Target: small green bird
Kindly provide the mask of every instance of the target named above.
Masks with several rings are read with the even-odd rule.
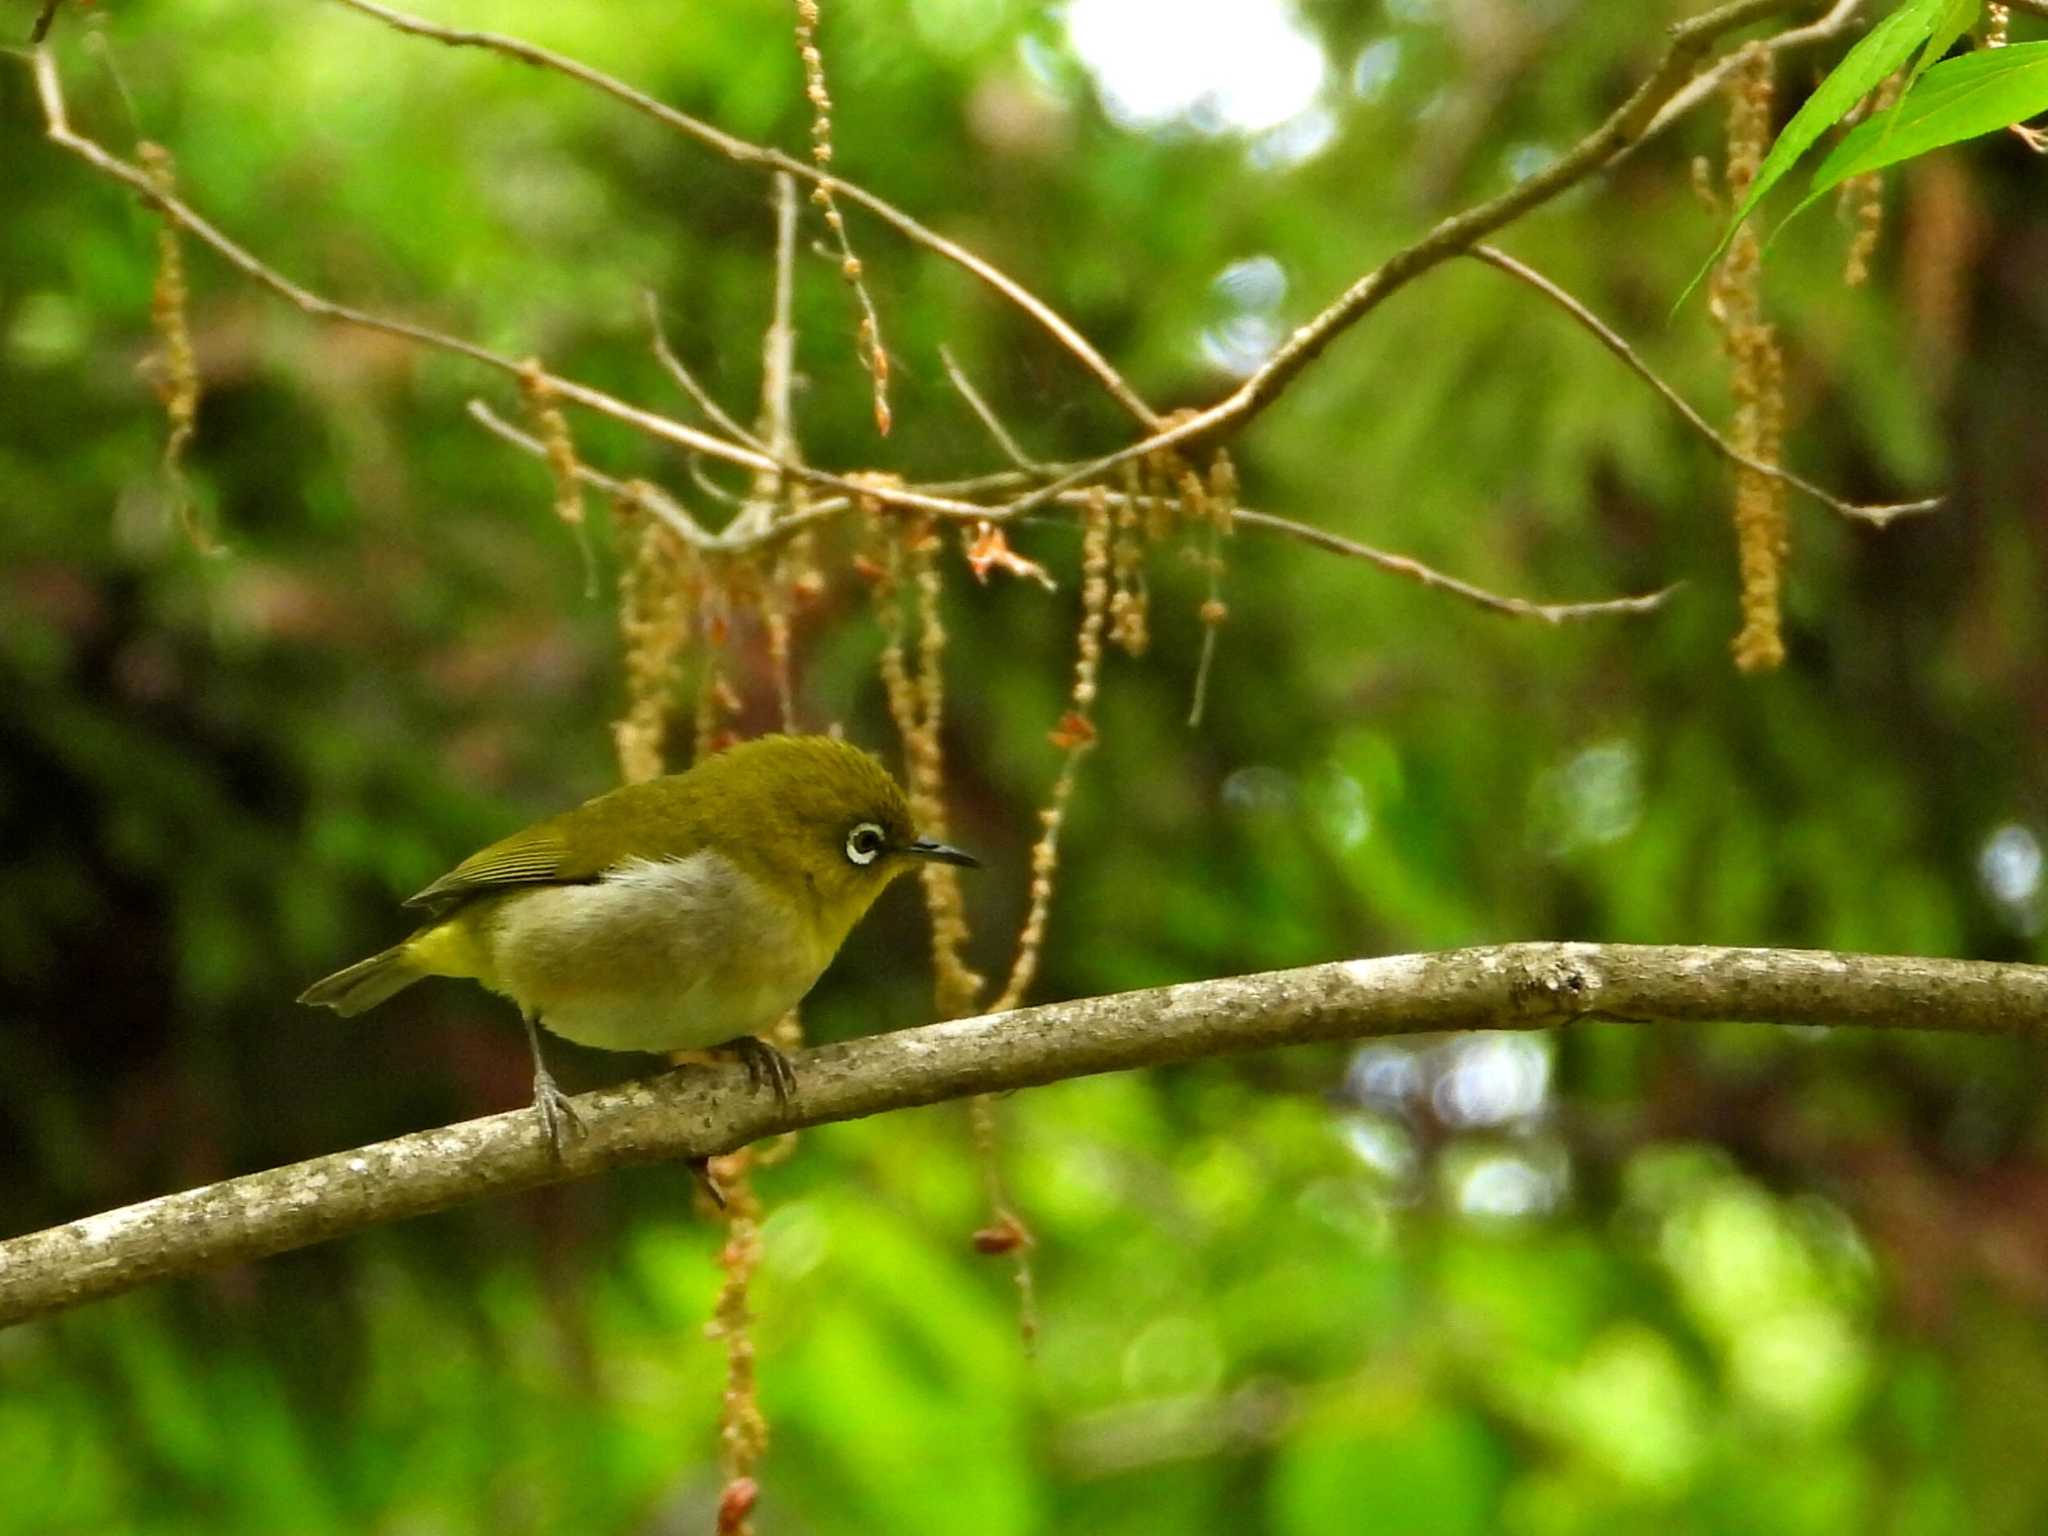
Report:
[[[564,1128],[582,1131],[580,1120],[546,1068],[535,1023],[579,1044],[613,1050],[655,1052],[715,1048],[739,1055],[757,1089],[764,1077],[782,1102],[795,1084],[787,1058],[758,1037],[808,992],[861,916],[893,880],[923,860],[975,867],[968,853],[917,836],[903,792],[876,757],[823,736],[767,736],[734,747],[681,774],[619,788],[482,849],[404,903],[428,911],[431,919],[405,941],[313,984],[298,1000],[350,1016],[375,1006],[424,976],[470,978],[519,1005],[535,1064],[535,1108],[558,1153]]]

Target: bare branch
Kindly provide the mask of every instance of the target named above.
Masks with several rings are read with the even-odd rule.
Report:
[[[519,379],[527,373],[526,363],[455,336],[332,301],[299,286],[240,246],[177,196],[156,187],[146,172],[69,128],[58,78],[47,50],[37,48],[30,55],[51,141],[77,154],[101,172],[127,186],[257,284],[282,297],[308,315],[387,334],[452,353]],[[542,371],[538,380],[552,396],[617,420],[645,434],[700,454],[759,472],[782,473],[880,502],[947,517],[983,519],[990,511],[974,504],[902,489],[885,477],[860,479],[778,461],[751,447],[706,433],[573,380]]]
[[[1046,503],[1061,491],[1096,479],[1128,461],[1239,428],[1278,396],[1336,337],[1409,282],[1608,166],[1642,137],[1663,104],[1682,88],[1700,59],[1720,36],[1795,7],[1800,0],[1730,0],[1714,9],[1670,27],[1668,48],[1658,66],[1606,121],[1548,165],[1496,197],[1442,220],[1419,241],[1398,251],[1354,283],[1304,326],[1300,327],[1226,399],[1087,464],[1020,498],[1014,505],[1020,511]]]
[[[1465,253],[1533,288],[1573,318],[1625,364],[1725,458],[1742,467],[1777,480],[1847,518],[1885,527],[1900,517],[1931,512],[1943,505],[1942,496],[1895,504],[1864,504],[1848,502],[1781,466],[1753,457],[1733,444],[1644,362],[1631,345],[1569,292],[1539,272],[1494,247],[1482,244]]]
[[[590,1176],[617,1167],[715,1155],[781,1131],[1069,1078],[1289,1045],[1455,1029],[1540,1029],[1582,1020],[1665,1025],[1733,1021],[2004,1034],[2048,1040],[2048,968],[2018,964],[1778,950],[1532,943],[1336,963],[1073,1001],[925,1026],[826,1046],[796,1056],[796,1091],[783,1115],[771,1096],[750,1091],[741,1067],[689,1067],[577,1098],[588,1136],[569,1143],[559,1162],[531,1110],[521,1109],[207,1185],[0,1242],[0,1325],[23,1321],[178,1275],[270,1255],[475,1200]]]
[[[772,459],[778,457],[766,444],[731,417],[674,352],[667,340],[657,297],[650,291],[643,296],[656,357],[674,382],[688,395],[708,420],[729,437]]]
[[[792,323],[795,251],[799,210],[795,182],[786,172],[778,172],[774,180],[777,220],[776,258],[772,318],[764,334],[760,426],[771,455],[779,461],[796,461],[798,456],[792,425],[791,398],[794,374],[795,331]]]
[[[1495,593],[1439,571],[1409,557],[1384,551],[1305,523],[1240,507],[1233,516],[1243,526],[1267,529],[1329,551],[1368,562],[1382,569],[1493,612],[1556,624],[1597,617],[1646,614],[1660,609],[1683,583],[1677,583],[1654,592],[1621,598],[1572,603],[1543,603]]]
[[[47,138],[83,158],[104,174],[120,181],[255,282],[279,294],[307,314],[357,325],[447,351],[518,376],[522,364],[462,339],[332,302],[301,288],[261,262],[173,194],[159,189],[145,170],[114,155],[70,128],[59,80],[49,51],[38,47],[29,57],[46,123]]]
[[[656,516],[688,544],[697,549],[719,549],[719,537],[702,527],[685,508],[648,481],[625,481],[596,470],[578,459],[570,468],[576,480],[613,498],[626,498]],[[472,398],[467,409],[472,419],[499,437],[533,456],[546,459],[549,451],[543,442],[500,418],[485,402]]]
[[[949,380],[972,410],[999,449],[1017,468],[1032,474],[1042,473],[1042,467],[1031,461],[957,363],[949,347],[941,344],[940,356]]]
[[[700,455],[690,454],[685,461],[693,483],[708,497],[723,504],[739,507],[744,505],[744,499],[739,493],[718,484],[710,475]]]
[[[525,362],[491,350],[466,339],[329,300],[294,283],[234,241],[176,195],[159,188],[145,170],[113,154],[69,127],[59,78],[48,50],[38,48],[30,56],[50,140],[86,160],[100,172],[122,183],[257,284],[277,294],[308,315],[387,334],[460,356],[518,379],[526,370]],[[545,372],[540,379],[553,394],[690,449],[752,468],[775,467],[764,455],[630,405],[603,392]]]
[[[1661,107],[1637,143],[1648,142],[1703,102],[1720,93],[1732,73],[1743,66],[1747,50],[1740,50],[1724,57],[1692,78]],[[1757,46],[1769,54],[1793,51],[1842,36],[1855,22],[1864,0],[1838,0],[1826,14],[1806,26],[1790,29],[1760,42]]]
[[[669,106],[592,67],[520,39],[494,33],[448,28],[367,0],[335,1],[406,33],[450,45],[478,47],[575,79],[694,139],[739,164],[789,174],[858,205],[916,243],[965,269],[1028,315],[1084,366],[1125,410],[1149,429],[1159,418],[1076,329],[1036,295],[979,256],[939,234],[875,194],[773,148],[752,144]]]
[[[1409,557],[1382,550],[1300,521],[1240,507],[1233,519],[1243,526],[1267,530],[1334,553],[1366,561],[1380,568],[1492,612],[1556,624],[1589,618],[1646,614],[1659,609],[1683,584],[1677,583],[1652,593],[1576,603],[1546,603],[1498,594],[1437,570]],[[855,504],[851,498],[822,499],[809,505],[802,513],[767,526],[736,524],[718,534],[707,531],[657,488],[643,481],[625,482],[578,464],[577,475],[584,483],[613,495],[628,495],[666,521],[694,547],[726,553],[743,553],[772,547],[797,533],[844,515]],[[511,444],[536,457],[546,457],[545,445],[497,416],[485,403],[472,399],[468,411],[475,420]],[[940,513],[950,520],[994,524],[1027,521],[995,508],[972,515]],[[1092,493],[1067,492],[1058,499],[1062,506],[1081,507]],[[1104,493],[1111,505],[1123,505],[1130,499],[1122,493]],[[731,495],[706,486],[725,500]]]
[[[759,419],[767,440],[762,445],[778,468],[756,473],[741,512],[724,534],[729,542],[761,538],[784,509],[787,475],[800,473],[801,459],[793,432],[791,407],[795,335],[792,318],[798,210],[794,179],[779,171],[775,178],[777,235],[771,316],[763,337],[763,357]],[[879,391],[875,397],[879,405],[885,398]]]

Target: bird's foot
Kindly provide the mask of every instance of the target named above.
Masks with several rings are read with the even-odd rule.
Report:
[[[580,1139],[588,1135],[587,1127],[569,1097],[558,1086],[550,1074],[543,1068],[535,1075],[533,1107],[558,1159],[564,1154],[565,1137]]]
[[[714,1047],[718,1051],[738,1057],[745,1066],[751,1088],[758,1091],[765,1080],[774,1095],[779,1108],[786,1108],[795,1087],[795,1075],[790,1061],[780,1050],[755,1036],[744,1035]]]

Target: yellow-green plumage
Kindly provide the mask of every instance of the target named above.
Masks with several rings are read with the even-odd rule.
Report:
[[[807,992],[876,895],[921,857],[972,863],[954,850],[917,840],[901,789],[874,757],[829,737],[773,737],[742,744],[681,774],[615,790],[480,850],[406,903],[432,915],[410,939],[310,987],[300,1000],[357,1014],[425,975],[474,978],[565,1038],[608,1049],[660,1051],[709,1047],[765,1030]]]

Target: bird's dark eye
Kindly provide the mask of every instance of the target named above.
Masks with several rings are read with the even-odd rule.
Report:
[[[885,846],[886,838],[883,829],[875,823],[864,822],[855,826],[848,834],[845,845],[846,856],[854,865],[865,866],[873,863]]]

